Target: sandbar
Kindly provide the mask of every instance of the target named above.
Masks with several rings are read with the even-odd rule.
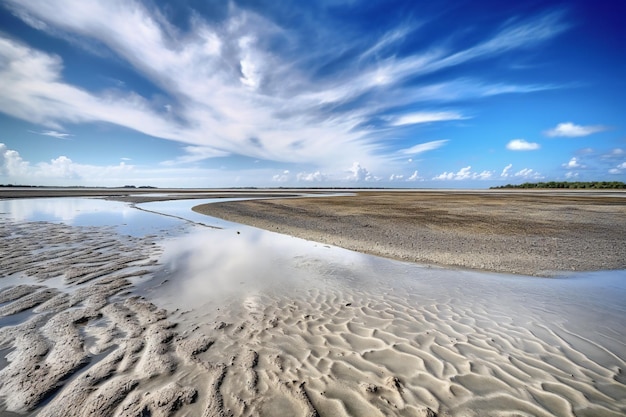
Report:
[[[419,263],[529,275],[550,276],[562,271],[576,271],[626,269],[626,192],[506,192],[491,190],[487,191],[361,191],[354,195],[289,199],[276,199],[227,202],[194,207],[198,212],[235,222],[379,256]]]

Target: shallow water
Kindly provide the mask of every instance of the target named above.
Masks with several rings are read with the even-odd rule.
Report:
[[[566,323],[572,331],[583,330],[597,332],[589,327],[610,327],[626,335],[626,271],[579,272],[554,278],[542,278],[430,267],[380,258],[244,226],[221,230],[202,230],[165,242],[164,262],[169,269],[170,281],[154,295],[168,300],[168,308],[195,308],[213,300],[219,300],[226,296],[242,296],[267,291],[287,291],[304,285],[310,287],[338,286],[345,289],[375,289],[380,292],[405,296],[420,304],[449,301],[460,306],[483,306],[496,314],[515,314],[523,311],[526,317],[517,314],[517,319],[550,320]],[[168,293],[177,295],[169,300]]]
[[[183,220],[197,225],[215,228],[219,228],[234,227],[233,223],[216,218],[200,214],[193,211],[192,208],[199,205],[218,202],[224,202],[242,200],[238,198],[212,198],[208,199],[176,200],[159,201],[155,202],[136,204],[137,208],[153,213],[159,213],[166,216]]]
[[[57,223],[62,223],[73,226],[114,226],[119,233],[134,236],[140,236],[173,230],[185,223],[179,219],[157,215],[138,210],[127,203],[106,200],[99,198],[69,198],[48,198],[12,199],[0,200],[0,219],[4,219],[19,222],[32,222],[41,221]]]
[[[335,280],[353,285],[414,286],[416,291],[427,292],[432,296],[460,297],[466,299],[491,299],[499,305],[510,298],[512,302],[524,301],[538,308],[565,309],[569,306],[592,305],[612,306],[618,315],[626,313],[626,271],[610,271],[564,274],[558,278],[539,278],[429,267],[384,259],[311,242],[225,221],[193,212],[191,208],[201,204],[238,199],[213,199],[175,200],[138,204],[136,209],[131,204],[94,198],[43,198],[0,200],[0,218],[18,222],[43,221],[68,224],[74,226],[114,226],[119,233],[134,236],[157,234],[165,239],[162,243],[166,249],[164,258],[168,267],[175,276],[176,285],[191,292],[199,299],[218,297],[225,293],[246,291],[251,287],[261,289],[271,286],[285,286],[303,279],[319,282]],[[586,309],[578,313],[585,314],[591,310]]]

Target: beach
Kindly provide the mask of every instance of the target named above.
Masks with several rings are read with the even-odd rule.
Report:
[[[255,195],[265,199],[205,204],[193,209],[239,222],[232,225],[216,222],[207,216],[184,218],[201,200],[189,200],[174,212],[144,201],[172,199],[164,195],[122,196],[127,203],[94,199],[15,200],[4,205],[0,219],[0,415],[74,416],[79,415],[152,416],[617,416],[626,414],[626,351],[624,247],[624,197],[574,193],[556,195],[469,193],[368,193],[346,196],[274,199],[265,190]],[[433,247],[430,257],[412,258],[406,254]],[[418,240],[421,246],[403,247]]]

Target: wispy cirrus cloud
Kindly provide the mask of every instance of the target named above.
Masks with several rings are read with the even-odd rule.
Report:
[[[402,126],[434,122],[466,119],[470,118],[457,112],[447,111],[442,112],[418,112],[401,115],[391,120],[390,125],[393,126]]]
[[[177,158],[173,160],[169,160],[162,162],[162,165],[168,166],[179,164],[186,164],[203,160],[211,158],[215,158],[229,156],[230,154],[229,152],[221,151],[210,147],[194,146],[188,146],[184,148],[186,154]]]
[[[98,95],[63,82],[61,78],[62,62],[59,57],[36,50],[14,40],[0,36],[0,60],[11,63],[11,65],[0,67],[0,77],[7,82],[0,83],[0,111],[15,117],[59,130],[62,123],[76,123],[100,121],[120,125],[165,139],[174,139],[178,136],[175,123],[153,110],[147,100],[133,93],[125,93]]]
[[[170,162],[191,162],[222,155],[239,155],[275,161],[304,163],[341,170],[356,160],[373,169],[383,166],[395,157],[396,150],[386,153],[387,145],[370,122],[384,114],[391,129],[425,123],[468,118],[461,112],[435,112],[433,104],[460,99],[474,99],[497,94],[525,93],[556,88],[552,85],[491,84],[468,77],[430,83],[407,82],[445,69],[531,47],[556,36],[568,28],[560,12],[550,12],[523,19],[512,19],[490,35],[468,46],[457,49],[440,42],[400,55],[395,48],[420,30],[421,23],[407,24],[365,42],[359,38],[339,37],[333,42],[301,44],[303,38],[291,36],[289,28],[274,23],[266,17],[231,4],[222,20],[210,22],[196,14],[189,21],[189,31],[176,27],[159,11],[138,1],[87,2],[79,0],[61,0],[57,2],[4,0],[27,24],[56,36],[60,32],[104,45],[117,57],[160,88],[171,101],[166,107],[132,91],[111,90],[94,92],[63,80],[63,62],[61,57],[38,50],[13,39],[0,36],[0,59],[12,64],[0,69],[0,77],[8,81],[0,86],[0,111],[58,131],[66,124],[93,122],[112,123],[156,137],[184,143],[186,155]],[[333,28],[320,28],[321,38],[333,39]],[[354,168],[353,178],[368,179],[361,170]],[[337,56],[344,57],[341,65],[332,68]]]
[[[29,132],[34,133],[40,135],[53,137],[59,139],[67,139],[73,135],[67,133],[55,131],[56,130],[47,130],[43,131],[31,131]]]
[[[372,45],[359,55],[359,59],[360,61],[373,56],[383,55],[385,48],[392,47],[400,41],[405,40],[408,34],[418,29],[421,24],[417,23],[411,24],[404,24],[391,30],[386,32],[383,36]]]
[[[414,155],[433,150],[437,149],[445,145],[449,140],[435,140],[437,141],[432,141],[418,144],[409,148],[400,150],[399,152],[405,155]]]
[[[604,131],[610,129],[606,126],[600,125],[591,125],[585,126],[579,125],[569,122],[560,123],[555,127],[551,129],[544,131],[544,134],[549,137],[581,137],[590,135],[595,133]]]
[[[569,25],[562,20],[562,11],[554,11],[538,17],[520,22],[511,22],[493,37],[474,46],[447,56],[433,65],[438,68],[461,64],[468,61],[487,57],[495,54],[499,54],[520,48],[527,48],[553,37],[568,29]]]

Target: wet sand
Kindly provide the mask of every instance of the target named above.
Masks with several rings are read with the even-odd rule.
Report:
[[[320,191],[295,190],[291,191],[271,190],[221,189],[181,189],[173,188],[169,189],[159,188],[155,189],[145,188],[107,188],[73,187],[0,187],[0,199],[33,198],[78,197],[102,197],[113,200],[137,203],[155,201],[186,199],[229,198],[233,197],[250,198],[281,196],[294,196],[303,192],[315,193]]]
[[[202,230],[166,243],[156,236],[132,237],[120,235],[109,227],[82,227],[42,222],[14,222],[0,221],[0,356],[0,415],[10,412],[42,416],[110,415],[115,416],[379,416],[388,415],[411,416],[618,416],[626,413],[626,352],[623,272],[595,279],[540,279],[431,268],[374,258],[298,239],[268,234],[249,228]]]
[[[365,191],[355,196],[282,199],[220,203],[193,208],[198,212],[231,221],[375,255],[411,262],[530,275],[548,276],[560,271],[626,269],[626,192],[513,192],[491,191],[478,192],[446,191],[399,192]]]

